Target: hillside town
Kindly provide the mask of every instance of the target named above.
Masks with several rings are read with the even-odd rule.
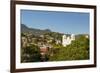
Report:
[[[40,35],[39,37],[33,37],[33,35],[31,34],[27,34],[27,33],[23,35],[26,35],[21,37],[21,41],[22,45],[21,43],[22,47],[22,48],[33,44],[34,45],[38,45],[36,46],[41,47],[45,46],[50,48],[53,46],[49,43],[52,43],[53,42],[53,40],[56,45],[61,44],[63,45],[61,46],[65,46],[70,44],[72,43],[70,42],[75,40],[75,36],[73,33],[72,35],[67,37],[66,35],[62,35],[62,40],[54,39],[55,38],[48,36],[50,35],[45,35],[47,36],[45,40],[44,37],[45,39],[44,35]]]
[[[69,45],[74,41],[75,41],[76,37],[75,36],[77,35],[72,34],[68,36],[69,35],[62,34],[64,35],[59,35],[60,38],[57,39],[57,38],[50,36],[50,34],[47,34],[36,36],[30,33],[22,33],[21,36],[21,47],[22,49],[27,47],[33,45],[37,46],[39,48],[41,57],[41,61],[46,61],[46,57],[45,56],[49,54],[51,56],[53,56],[53,52],[50,53],[50,49],[51,51],[54,47],[55,49],[55,46],[60,46],[65,47]],[[88,38],[88,35],[85,35],[86,38]],[[58,35],[57,33],[56,35]]]
[[[72,35],[67,37],[66,35],[62,35],[61,37],[61,41],[60,39],[55,39],[57,38],[52,37],[49,35],[42,35],[35,37],[33,34],[29,33],[31,34],[27,33],[23,33],[21,39],[21,44],[22,46],[20,47],[24,48],[28,46],[33,45],[38,46],[40,48],[40,52],[43,58],[46,53],[47,55],[48,50],[55,47],[52,45],[61,45],[65,47],[70,44],[72,43],[70,42],[75,40],[75,36],[73,33]]]

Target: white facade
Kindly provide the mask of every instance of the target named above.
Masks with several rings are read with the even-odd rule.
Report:
[[[63,35],[62,38],[62,45],[65,47],[67,43],[67,39],[66,35]]]
[[[69,46],[74,39],[75,41],[75,35],[73,33],[72,35],[67,37],[68,36],[64,35],[62,37],[62,44],[65,48],[68,44]]]

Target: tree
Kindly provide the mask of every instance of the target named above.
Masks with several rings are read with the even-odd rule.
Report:
[[[38,47],[34,45],[30,45],[30,46],[25,47],[27,48],[22,48],[21,51],[21,62],[39,62],[40,60],[40,55],[41,57],[40,52],[40,51]]]

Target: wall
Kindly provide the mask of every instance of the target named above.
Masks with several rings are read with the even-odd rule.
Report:
[[[10,0],[0,0],[0,73],[10,73],[10,70],[9,72],[10,68]],[[79,73],[99,73],[100,71],[100,56],[99,58],[100,52],[100,44],[99,46],[100,40],[99,42],[100,38],[97,38],[97,67],[95,68],[91,68],[77,69],[61,70],[46,71],[36,72],[33,73],[55,73],[57,72],[58,73],[62,72],[63,73],[76,73],[74,72]],[[97,30],[98,28],[97,32],[98,30],[97,34],[98,33],[97,37],[100,37],[100,32],[99,34],[100,30],[100,19],[99,21],[100,17],[100,1],[98,0],[35,0],[38,1],[43,1],[50,2],[67,3],[82,4],[88,4],[97,5]],[[29,72],[32,73],[34,72]]]

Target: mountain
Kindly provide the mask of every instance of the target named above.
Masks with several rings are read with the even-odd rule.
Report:
[[[51,30],[49,29],[42,30],[33,28],[30,28],[23,24],[21,24],[21,32],[24,33],[31,33],[35,35],[40,35],[51,32]]]

